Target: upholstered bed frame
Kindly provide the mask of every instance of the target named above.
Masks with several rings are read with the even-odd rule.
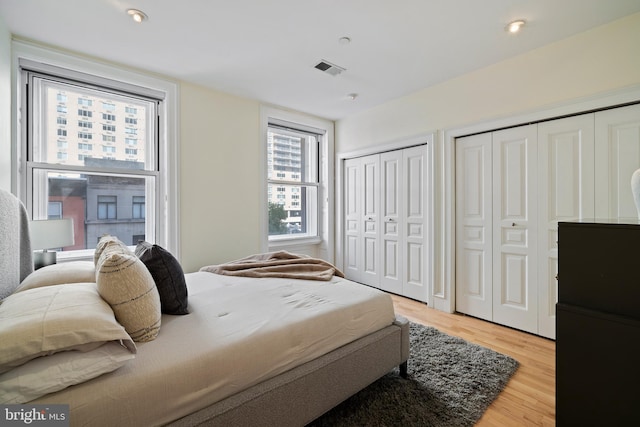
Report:
[[[371,334],[318,358],[174,422],[171,426],[217,425],[224,426],[302,426],[310,422],[389,372],[395,367],[399,367],[401,375],[406,376],[407,362],[409,355],[409,323],[405,318],[398,317],[393,325]]]
[[[262,425],[299,426],[307,424],[398,366],[402,375],[406,375],[407,363],[409,355],[409,321],[397,316],[394,323],[319,357],[175,421],[169,425],[176,426],[215,425]],[[0,241],[0,263],[2,274],[0,285],[1,298],[9,295],[32,270],[32,260],[26,212],[23,205],[11,194],[0,189],[0,230],[2,234]]]

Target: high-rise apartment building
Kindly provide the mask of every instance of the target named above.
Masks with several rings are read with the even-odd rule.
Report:
[[[145,158],[146,122],[146,112],[144,106],[136,105],[116,99],[107,99],[93,95],[89,91],[76,92],[49,86],[46,92],[47,99],[46,126],[46,158],[53,160],[52,154],[55,153],[56,164],[83,165],[86,158],[93,158],[139,162],[143,163]]]

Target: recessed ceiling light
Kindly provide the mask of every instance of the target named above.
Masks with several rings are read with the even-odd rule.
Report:
[[[358,94],[354,93],[351,93],[347,95],[347,97],[348,99],[353,101],[354,100],[358,97]]]
[[[142,23],[144,21],[148,19],[147,15],[143,12],[137,9],[127,9],[127,14],[132,17],[133,20],[138,23]]]
[[[338,39],[339,44],[344,45],[348,45],[351,41],[352,40],[348,37],[345,36]]]
[[[505,29],[509,32],[511,33],[515,33],[519,32],[526,23],[526,21],[522,20],[516,20],[511,22],[507,25]]]

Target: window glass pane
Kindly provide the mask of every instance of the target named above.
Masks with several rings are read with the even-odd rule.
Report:
[[[32,150],[33,161],[37,162],[81,166],[85,166],[90,158],[94,166],[100,167],[132,169],[155,170],[155,105],[153,101],[97,89],[47,79],[40,77],[34,77],[35,90],[40,92],[40,96],[35,96],[33,113],[34,135]],[[135,151],[127,150],[126,145],[133,136],[137,144]],[[72,142],[61,149],[61,142]],[[112,160],[124,161],[120,163],[113,163]]]
[[[317,210],[316,206],[317,200],[317,187],[313,186],[303,186],[276,184],[268,184],[268,188],[269,200],[268,204],[269,220],[269,236],[288,235],[294,234],[298,236],[312,236],[317,235]]]
[[[155,176],[141,176],[112,175],[92,173],[80,174],[40,169],[35,171],[36,186],[42,187],[43,193],[48,195],[45,203],[49,215],[63,213],[64,218],[73,218],[74,222],[75,245],[64,250],[94,249],[100,237],[105,234],[115,235],[126,244],[136,244],[139,237],[147,234],[147,222],[145,218],[146,194],[153,194],[155,187]]]
[[[318,137],[307,133],[275,128],[269,128],[267,146],[268,179],[295,182],[318,183],[318,167],[317,163],[318,143]]]

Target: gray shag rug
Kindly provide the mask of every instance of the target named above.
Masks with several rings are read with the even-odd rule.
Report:
[[[336,426],[365,426],[369,427],[414,426],[473,426],[505,386],[518,367],[518,362],[510,357],[478,345],[472,344],[462,339],[445,334],[434,328],[410,323],[410,354],[407,379],[400,377],[397,369],[386,375],[310,424],[309,427]]]

